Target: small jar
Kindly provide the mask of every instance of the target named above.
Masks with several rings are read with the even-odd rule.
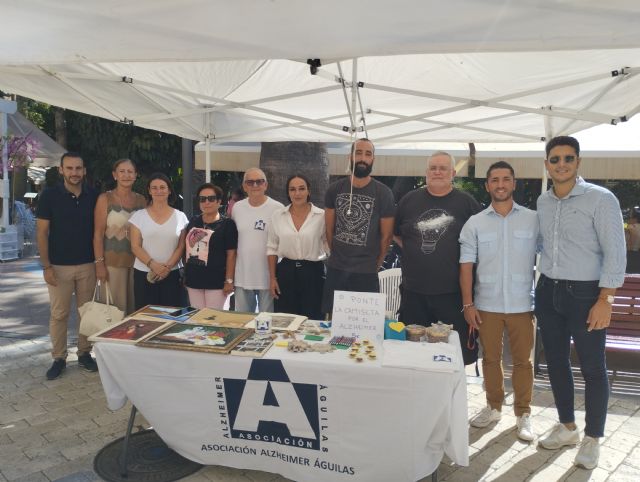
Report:
[[[427,329],[423,326],[415,324],[412,324],[405,327],[407,335],[407,341],[418,342],[424,337]]]

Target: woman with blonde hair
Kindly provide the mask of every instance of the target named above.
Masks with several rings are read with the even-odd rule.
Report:
[[[134,256],[131,251],[128,221],[134,212],[147,206],[145,198],[132,190],[137,174],[136,165],[129,159],[120,159],[113,164],[112,175],[116,184],[114,189],[101,194],[98,198],[94,213],[94,237],[93,242],[96,267],[96,279],[101,282],[101,300],[106,300],[106,282],[109,282],[110,291],[113,297],[113,304],[126,314],[132,313],[134,306],[133,275]]]

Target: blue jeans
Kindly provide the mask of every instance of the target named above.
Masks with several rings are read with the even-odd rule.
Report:
[[[253,313],[257,311],[262,312],[274,312],[274,301],[269,289],[247,289],[239,287],[235,287],[235,311],[242,312],[248,312]]]
[[[560,423],[575,423],[574,404],[574,384],[570,361],[570,340],[573,340],[580,364],[581,372],[585,382],[585,435],[592,437],[603,437],[606,418],[609,390],[605,353],[606,329],[587,331],[587,320],[589,311],[596,301],[600,291],[597,281],[554,280],[541,275],[535,291],[535,313],[540,329],[551,385]]]

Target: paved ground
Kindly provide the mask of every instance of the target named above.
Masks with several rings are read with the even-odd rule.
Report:
[[[51,362],[47,332],[48,300],[46,289],[36,259],[0,264],[0,481],[80,481],[99,480],[92,468],[94,455],[105,445],[123,434],[129,412],[128,408],[113,412],[107,410],[99,376],[80,370],[71,355],[65,375],[56,381],[46,381],[44,374]],[[439,470],[440,480],[451,481],[497,480],[502,481],[573,481],[600,480],[637,482],[640,478],[640,397],[625,393],[637,393],[637,377],[632,374],[617,375],[621,381],[610,401],[608,422],[599,467],[591,472],[571,465],[577,448],[555,451],[548,451],[517,440],[514,431],[515,420],[510,406],[505,407],[503,419],[495,427],[484,429],[470,429],[471,465],[463,468],[442,463]],[[208,466],[185,480],[198,481],[267,481],[286,480],[279,476],[261,472]],[[550,429],[556,417],[553,401],[546,379],[536,379],[533,404],[534,428],[539,435]],[[472,415],[485,404],[480,378],[468,376],[469,411]],[[584,412],[579,409],[577,414],[579,425],[583,425]],[[582,394],[577,396],[578,407],[584,406]],[[144,419],[138,419],[137,426],[145,426]]]

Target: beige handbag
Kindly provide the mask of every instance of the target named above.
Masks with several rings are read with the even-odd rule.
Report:
[[[90,336],[110,326],[115,325],[123,319],[124,315],[123,311],[119,310],[116,306],[111,304],[113,302],[108,282],[105,282],[106,294],[106,304],[98,302],[97,300],[100,283],[98,280],[92,300],[84,304],[78,309],[81,317],[79,329],[79,333],[86,336]]]

